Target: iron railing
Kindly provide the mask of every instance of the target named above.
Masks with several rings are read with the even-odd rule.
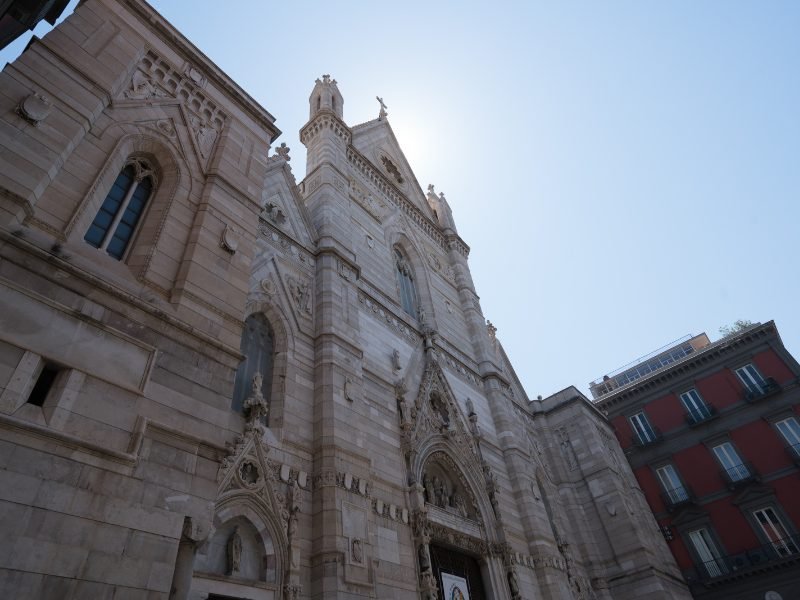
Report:
[[[741,462],[739,464],[729,468],[722,469],[722,475],[726,482],[729,488],[733,488],[741,486],[758,480],[758,473],[749,462]]]
[[[686,420],[690,427],[707,421],[717,416],[717,409],[711,405],[707,404],[702,404],[701,406],[688,410],[686,414]]]
[[[795,534],[785,538],[776,540],[738,554],[718,557],[708,561],[702,562],[697,570],[700,580],[707,580],[739,572],[751,568],[763,566],[788,559],[800,560],[800,534]]]
[[[764,385],[758,387],[758,389],[754,390],[746,388],[744,391],[744,399],[748,402],[754,402],[766,397],[776,392],[780,391],[781,387],[776,381],[775,379],[770,377],[766,379]]]
[[[647,431],[644,436],[640,431],[635,431],[635,435],[633,437],[633,441],[636,446],[642,447],[651,445],[662,441],[663,437],[662,433],[657,427],[649,426]]]
[[[670,511],[694,502],[695,497],[691,489],[687,486],[678,486],[678,487],[667,490],[660,495],[666,507]]]

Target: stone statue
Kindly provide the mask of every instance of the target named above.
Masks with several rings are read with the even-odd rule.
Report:
[[[239,573],[241,567],[242,547],[242,540],[239,531],[239,526],[235,526],[233,531],[227,543],[228,575],[234,575]]]
[[[443,482],[435,475],[433,479],[433,484],[435,495],[435,504],[443,509],[445,506],[445,495]]]
[[[458,514],[463,517],[467,517],[467,512],[466,503],[463,496],[456,491],[452,495],[452,504]]]
[[[475,413],[474,405],[471,399],[468,397],[465,402],[468,417],[469,416],[476,414]]]
[[[508,580],[509,586],[513,600],[520,598],[520,591],[519,586],[518,577],[514,569],[510,569],[508,572]]]
[[[433,504],[435,500],[434,487],[432,482],[426,473],[423,477],[423,484],[425,491],[425,498],[427,502]]]
[[[423,572],[429,571],[431,568],[431,562],[428,548],[427,544],[421,544],[418,551],[419,558],[420,570]]]
[[[400,351],[394,348],[392,356],[392,366],[395,371],[401,370],[400,355]]]
[[[260,372],[256,372],[253,377],[252,380],[251,394],[254,396],[261,396],[263,387],[263,377]]]

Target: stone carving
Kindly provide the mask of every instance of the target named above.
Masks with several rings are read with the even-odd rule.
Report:
[[[280,145],[275,151],[276,155],[287,162],[289,162],[291,159],[289,155],[290,149],[285,142],[280,144]]]
[[[238,526],[236,526],[227,542],[227,551],[228,573],[229,576],[237,575],[240,570],[242,553],[242,540],[240,535]]]
[[[301,586],[297,585],[289,584],[285,584],[283,590],[283,600],[299,600],[300,594],[302,590]]]
[[[576,455],[568,434],[566,428],[562,428],[558,430],[558,435],[561,441],[560,444],[561,453],[567,463],[569,470],[572,471],[577,470],[579,467]]]
[[[386,156],[381,156],[381,161],[383,165],[386,170],[394,179],[398,184],[402,184],[404,180],[399,170],[395,164]]]
[[[239,470],[239,476],[244,484],[250,487],[255,486],[258,482],[259,476],[258,469],[254,463],[248,461],[242,463]]]
[[[380,104],[379,119],[382,119],[388,116],[388,114],[386,111],[387,107],[381,97],[376,96],[376,98]]]
[[[261,279],[260,286],[263,292],[270,296],[274,295],[276,288],[275,283],[269,278]]]
[[[431,570],[431,562],[428,545],[424,543],[419,546],[418,552],[420,569],[423,572]]]
[[[344,388],[343,390],[345,399],[351,402],[354,400],[353,383],[351,378],[346,377],[344,383]]]
[[[297,527],[298,515],[300,508],[300,496],[299,487],[296,479],[290,476],[286,498],[286,509],[288,514],[287,523],[287,537],[290,543],[294,540]]]
[[[21,100],[16,108],[16,112],[19,116],[32,125],[36,126],[48,116],[52,108],[52,103],[44,96],[36,93],[32,93]]]
[[[394,371],[400,371],[402,367],[400,361],[400,353],[398,349],[394,349],[392,355],[392,367]]]
[[[228,225],[226,225],[221,235],[220,242],[220,246],[225,250],[231,254],[235,254],[238,248],[239,240],[239,236],[235,229]]]
[[[245,411],[246,425],[247,430],[255,429],[262,430],[266,421],[269,410],[268,404],[262,394],[263,378],[260,372],[256,372],[252,380],[251,394],[244,402],[243,406]]]
[[[495,340],[496,336],[497,328],[493,325],[491,321],[488,320],[486,321],[487,331],[491,340]]]
[[[266,203],[262,212],[262,215],[279,226],[283,225],[286,221],[286,215],[278,203],[273,200]]]
[[[366,189],[360,185],[353,177],[349,180],[350,186],[350,196],[365,210],[373,217],[380,222],[388,211],[388,207],[386,203],[376,197]],[[368,244],[372,249],[374,246],[374,239],[370,245],[371,236],[368,236]]]
[[[211,152],[218,135],[218,131],[196,116],[192,115],[189,119],[189,124],[195,135],[200,153],[203,158],[207,158]]]
[[[471,399],[468,397],[465,402],[466,411],[468,416],[472,416],[476,414],[475,412],[474,405]]]
[[[362,545],[362,540],[357,538],[352,540],[351,553],[352,561],[359,564],[363,562]]]
[[[310,304],[311,298],[310,287],[307,282],[291,277],[288,280],[289,290],[297,308],[300,312],[309,315],[311,314],[311,308]]]
[[[512,600],[520,600],[521,598],[519,583],[517,574],[515,569],[512,566],[507,573],[507,577],[511,594]]]
[[[153,83],[151,79],[141,71],[137,69],[134,73],[132,77],[130,89],[125,92],[125,97],[132,99],[147,99],[153,97],[164,97],[168,94],[162,89]]]

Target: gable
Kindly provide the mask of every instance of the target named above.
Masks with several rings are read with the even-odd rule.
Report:
[[[392,129],[387,120],[383,118],[374,120],[352,128],[352,145],[384,175],[400,192],[429,218],[436,222],[433,212],[426,199],[425,195],[394,134]]]

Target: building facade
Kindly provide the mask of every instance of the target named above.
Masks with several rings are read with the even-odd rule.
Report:
[[[695,598],[729,600],[756,598],[796,598],[800,567],[800,367],[783,345],[774,322],[751,326],[711,344],[705,334],[684,340],[646,360],[592,384],[597,406],[608,413],[628,460]],[[641,365],[650,363],[658,368],[645,372]]]
[[[457,588],[470,599],[688,599],[685,587],[605,417],[572,387],[545,400],[529,401],[481,308],[467,264],[469,249],[458,233],[445,195],[421,189],[394,136],[383,106],[377,119],[351,128],[343,119],[343,98],[335,81],[325,74],[313,87],[301,138],[308,150],[307,175],[297,184],[285,144],[269,150],[279,133],[272,116],[142,0],[88,0],[0,74],[3,128],[0,132],[0,515],[0,588],[4,597],[149,599],[452,598]]]

